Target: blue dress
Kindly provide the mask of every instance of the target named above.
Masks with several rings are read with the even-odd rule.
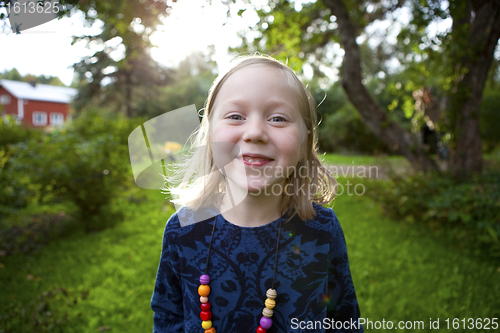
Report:
[[[162,252],[150,308],[154,311],[154,333],[203,333],[200,316],[199,278],[205,271],[208,247],[213,224],[216,223],[209,263],[210,288],[209,301],[212,307],[212,323],[217,333],[238,333],[255,332],[261,318],[267,291],[272,285],[278,231],[280,219],[263,226],[255,227],[240,227],[229,222],[219,215],[205,221],[181,227],[179,221],[179,214],[190,214],[186,208],[170,216],[165,229]],[[303,221],[296,217],[282,226],[279,248],[275,287],[278,295],[272,318],[273,324],[267,333],[288,332],[362,332],[363,328],[357,324],[360,313],[349,268],[345,239],[340,224],[332,209],[313,204],[317,215],[314,219]]]

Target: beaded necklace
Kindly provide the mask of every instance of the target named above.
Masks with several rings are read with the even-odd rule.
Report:
[[[205,272],[199,279],[201,285],[199,286],[198,291],[199,295],[200,295],[201,309],[200,317],[202,321],[202,327],[205,333],[216,333],[215,329],[212,325],[211,318],[212,318],[211,305],[208,301],[208,296],[210,293],[210,286],[209,288],[210,279],[208,272],[208,267],[211,247],[217,219],[215,217],[208,249]],[[277,241],[274,268],[273,279],[271,288],[267,290],[266,294],[267,298],[265,301],[265,306],[262,312],[263,316],[260,320],[260,324],[255,332],[259,333],[266,333],[273,323],[271,318],[273,314],[273,309],[276,305],[275,298],[277,297],[277,293],[274,288],[277,266],[278,253],[282,222],[282,218],[280,218]]]

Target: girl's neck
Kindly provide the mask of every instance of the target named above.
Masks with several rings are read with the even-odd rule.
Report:
[[[231,199],[226,191],[226,195],[224,195],[220,210],[225,219],[233,224],[244,227],[256,227],[268,224],[276,220],[281,216],[280,207],[282,199],[281,195],[266,195],[262,194],[257,196],[249,193],[241,200],[236,201]]]

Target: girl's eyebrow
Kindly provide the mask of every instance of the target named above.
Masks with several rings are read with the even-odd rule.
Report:
[[[287,101],[279,99],[272,99],[267,101],[266,102],[266,107],[279,107],[284,106],[291,109],[292,110],[294,109],[293,105]],[[243,107],[247,106],[251,102],[244,99],[240,99],[236,98],[222,103],[221,106],[236,106]]]

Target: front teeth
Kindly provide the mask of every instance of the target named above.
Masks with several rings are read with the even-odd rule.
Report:
[[[266,159],[255,158],[249,157],[245,157],[244,160],[249,163],[253,163],[251,164],[258,162],[264,161]]]

